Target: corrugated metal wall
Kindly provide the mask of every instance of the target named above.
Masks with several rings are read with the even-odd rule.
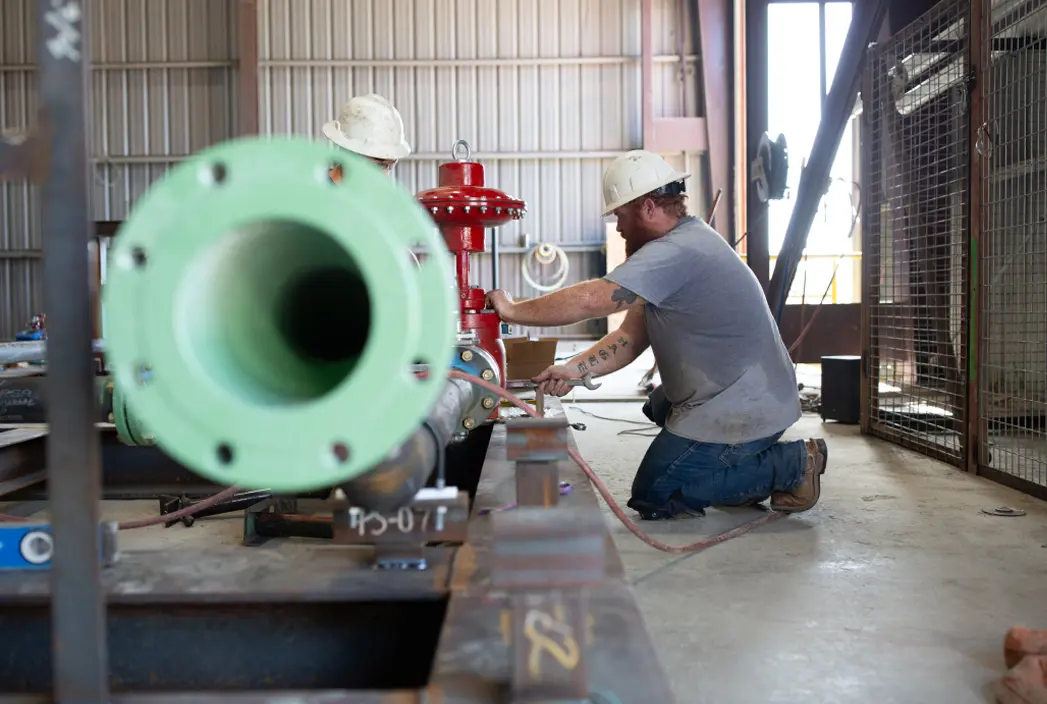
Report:
[[[92,115],[93,207],[96,220],[123,220],[137,198],[174,163],[190,153],[235,135],[235,0],[95,0],[88,5],[92,61]],[[39,203],[34,189],[24,182],[0,182],[0,339],[10,339],[43,304],[40,275]],[[35,0],[0,0],[0,128],[18,130],[33,128],[37,102]]]
[[[400,109],[415,153],[397,167],[396,178],[413,192],[435,185],[437,164],[449,158],[452,142],[465,138],[488,168],[488,183],[528,200],[528,218],[499,230],[501,285],[519,296],[537,295],[520,274],[524,253],[540,242],[554,242],[568,250],[571,283],[602,273],[604,229],[600,216],[602,168],[618,153],[642,145],[640,0],[260,0],[259,22],[261,128],[264,133],[293,133],[320,137],[320,127],[352,95],[375,91],[389,96]],[[93,0],[90,20],[93,34],[95,202],[96,218],[120,220],[150,183],[186,154],[234,135],[237,124],[235,0]],[[0,338],[9,338],[41,304],[37,270],[40,241],[35,197],[25,183],[0,184]],[[680,23],[678,0],[654,0],[655,115],[698,115],[699,69],[689,16]],[[0,5],[0,127],[30,128],[36,98],[31,0],[1,0]],[[698,155],[666,155],[676,166],[699,174]],[[491,285],[490,257],[481,256],[475,267],[481,285]],[[556,264],[534,268],[539,276],[553,275]],[[689,188],[698,194],[701,181],[693,178]],[[556,333],[587,332],[585,325]]]

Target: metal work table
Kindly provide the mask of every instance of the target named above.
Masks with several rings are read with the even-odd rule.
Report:
[[[492,599],[484,594],[490,583],[490,520],[479,516],[470,523],[469,542],[459,550],[454,563],[448,612],[436,657],[434,680],[448,696],[470,696],[477,680],[496,684],[508,681],[510,657],[503,632],[507,607],[504,600]],[[607,585],[592,591],[588,599],[591,618],[590,672],[593,703],[675,702],[632,591],[624,578],[624,567],[609,531],[606,535],[606,555],[609,579]],[[505,505],[515,497],[515,475],[512,463],[505,459],[505,428],[495,428],[477,492],[474,511]],[[572,493],[560,499],[560,505],[579,509],[598,506],[597,493],[579,468],[569,460],[559,465],[560,478],[572,483]],[[559,399],[547,399],[547,414],[563,413]],[[495,693],[497,685],[491,684],[485,693]]]
[[[434,701],[457,702],[502,701],[511,674],[507,597],[491,589],[492,516],[480,512],[510,504],[515,498],[515,466],[506,457],[506,427],[499,423],[492,430],[471,513],[465,545],[427,547],[428,570],[392,573],[370,569],[367,561],[370,549],[334,545],[312,540],[275,549],[232,546],[126,552],[101,574],[108,607],[108,636],[113,689],[136,692],[113,695],[113,702],[181,702],[198,701],[269,702],[277,690],[298,700],[354,702]],[[609,532],[604,535],[608,582],[589,593],[588,665],[593,702],[674,702]],[[47,600],[50,590],[48,573],[0,573],[0,626],[11,654],[0,663],[0,683],[5,691],[40,691],[49,688],[50,646]],[[568,460],[559,463],[560,478],[571,483],[572,492],[560,498],[560,507],[591,510],[598,505],[595,491],[578,467]],[[123,448],[121,477],[131,485],[135,474],[152,474],[149,460],[132,469],[135,453],[144,461],[156,456],[155,448]],[[0,702],[51,701],[45,697],[0,696]],[[194,689],[205,682],[212,693],[159,695]],[[549,399],[549,414],[563,414],[558,399]],[[16,443],[0,452],[0,465],[9,453],[22,452]],[[405,677],[417,681],[418,687],[400,688]],[[28,462],[20,464],[21,472],[33,471]]]

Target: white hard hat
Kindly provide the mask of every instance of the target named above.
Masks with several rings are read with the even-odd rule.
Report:
[[[640,197],[669,185],[688,179],[690,174],[679,172],[669,165],[661,156],[645,150],[632,150],[616,158],[605,171],[603,176],[604,216],[608,215],[618,208]],[[682,184],[679,190],[671,189],[674,193],[683,193]]]
[[[343,106],[337,119],[329,121],[323,125],[323,134],[334,144],[349,151],[375,159],[388,160],[398,160],[411,154],[411,148],[405,138],[403,122],[400,114],[388,99],[376,94],[353,97]]]

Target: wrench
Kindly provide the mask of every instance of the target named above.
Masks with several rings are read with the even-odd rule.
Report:
[[[602,383],[598,383],[593,381],[592,373],[586,375],[579,379],[562,380],[568,385],[573,387],[582,386],[591,390],[596,390],[602,386]],[[514,380],[507,383],[507,389],[534,389],[540,385],[530,380]]]
[[[540,387],[540,384],[530,381],[511,381],[506,384],[508,389],[535,389],[535,408],[539,415],[544,417],[545,413],[545,402],[544,393]],[[591,390],[596,390],[603,384],[594,382],[591,374],[587,374],[581,379],[563,380],[570,386],[584,386]]]

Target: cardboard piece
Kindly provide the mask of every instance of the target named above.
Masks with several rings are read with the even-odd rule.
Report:
[[[558,338],[550,338],[530,339],[522,337],[517,338],[507,338],[503,340],[506,352],[507,379],[516,381],[532,379],[554,363]]]

